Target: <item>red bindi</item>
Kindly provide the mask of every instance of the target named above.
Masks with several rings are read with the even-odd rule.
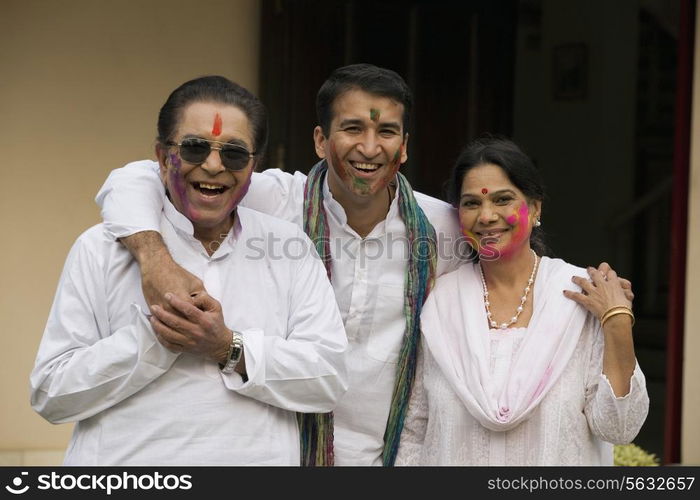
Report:
[[[488,193],[488,189],[486,188],[482,188],[481,192],[483,193],[481,194],[485,194],[484,195]]]
[[[221,134],[222,130],[222,119],[219,113],[216,113],[212,130],[211,134],[215,137],[217,137]]]

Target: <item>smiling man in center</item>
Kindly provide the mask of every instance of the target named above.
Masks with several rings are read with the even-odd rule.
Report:
[[[401,165],[408,159],[406,151],[408,136],[403,129],[403,105],[389,97],[372,94],[360,89],[352,89],[338,96],[333,103],[333,118],[331,122],[316,126],[314,130],[314,142],[317,155],[329,164],[328,185],[333,197],[345,208],[349,225],[357,230],[360,236],[366,236],[386,215],[395,191],[394,181]]]

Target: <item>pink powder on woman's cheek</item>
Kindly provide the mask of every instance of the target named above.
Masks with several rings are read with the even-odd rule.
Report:
[[[512,254],[529,236],[527,224],[529,213],[529,208],[527,202],[523,201],[519,208],[517,213],[507,217],[506,222],[512,226],[512,235],[509,242],[501,251],[501,255],[506,257]]]

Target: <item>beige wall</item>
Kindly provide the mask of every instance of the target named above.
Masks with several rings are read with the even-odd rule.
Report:
[[[257,92],[258,81],[259,29],[259,1],[251,0],[2,0],[0,27],[0,225],[3,229],[2,244],[0,306],[3,333],[0,354],[0,465],[52,463],[59,460],[72,428],[67,425],[51,426],[29,407],[28,379],[66,254],[78,234],[100,220],[93,198],[109,171],[131,160],[152,157],[157,111],[171,90],[189,78],[214,73],[226,76]],[[51,449],[59,450],[53,454],[42,452]]]
[[[697,10],[694,60],[693,97],[689,200],[688,223],[689,231],[687,261],[686,305],[684,349],[684,361],[681,462],[685,464],[700,465],[700,433],[697,428],[700,411],[700,364],[697,360],[700,356],[700,286],[700,31],[700,9]]]

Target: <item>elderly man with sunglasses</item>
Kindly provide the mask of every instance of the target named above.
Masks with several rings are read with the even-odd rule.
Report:
[[[65,457],[65,465],[296,465],[314,463],[317,450],[326,451],[331,425],[328,415],[347,388],[345,353],[347,340],[331,286],[309,238],[296,225],[239,205],[248,188],[257,159],[267,144],[267,117],[263,104],[245,88],[221,76],[211,75],[187,81],[172,92],[159,111],[155,151],[166,196],[155,194],[162,206],[157,225],[178,264],[202,277],[208,293],[166,297],[179,316],[143,297],[139,266],[130,253],[98,224],[79,236],[66,261],[30,378],[32,407],[51,423],[76,423]],[[278,254],[261,255],[246,243],[253,240]],[[286,249],[294,258],[279,257]]]

